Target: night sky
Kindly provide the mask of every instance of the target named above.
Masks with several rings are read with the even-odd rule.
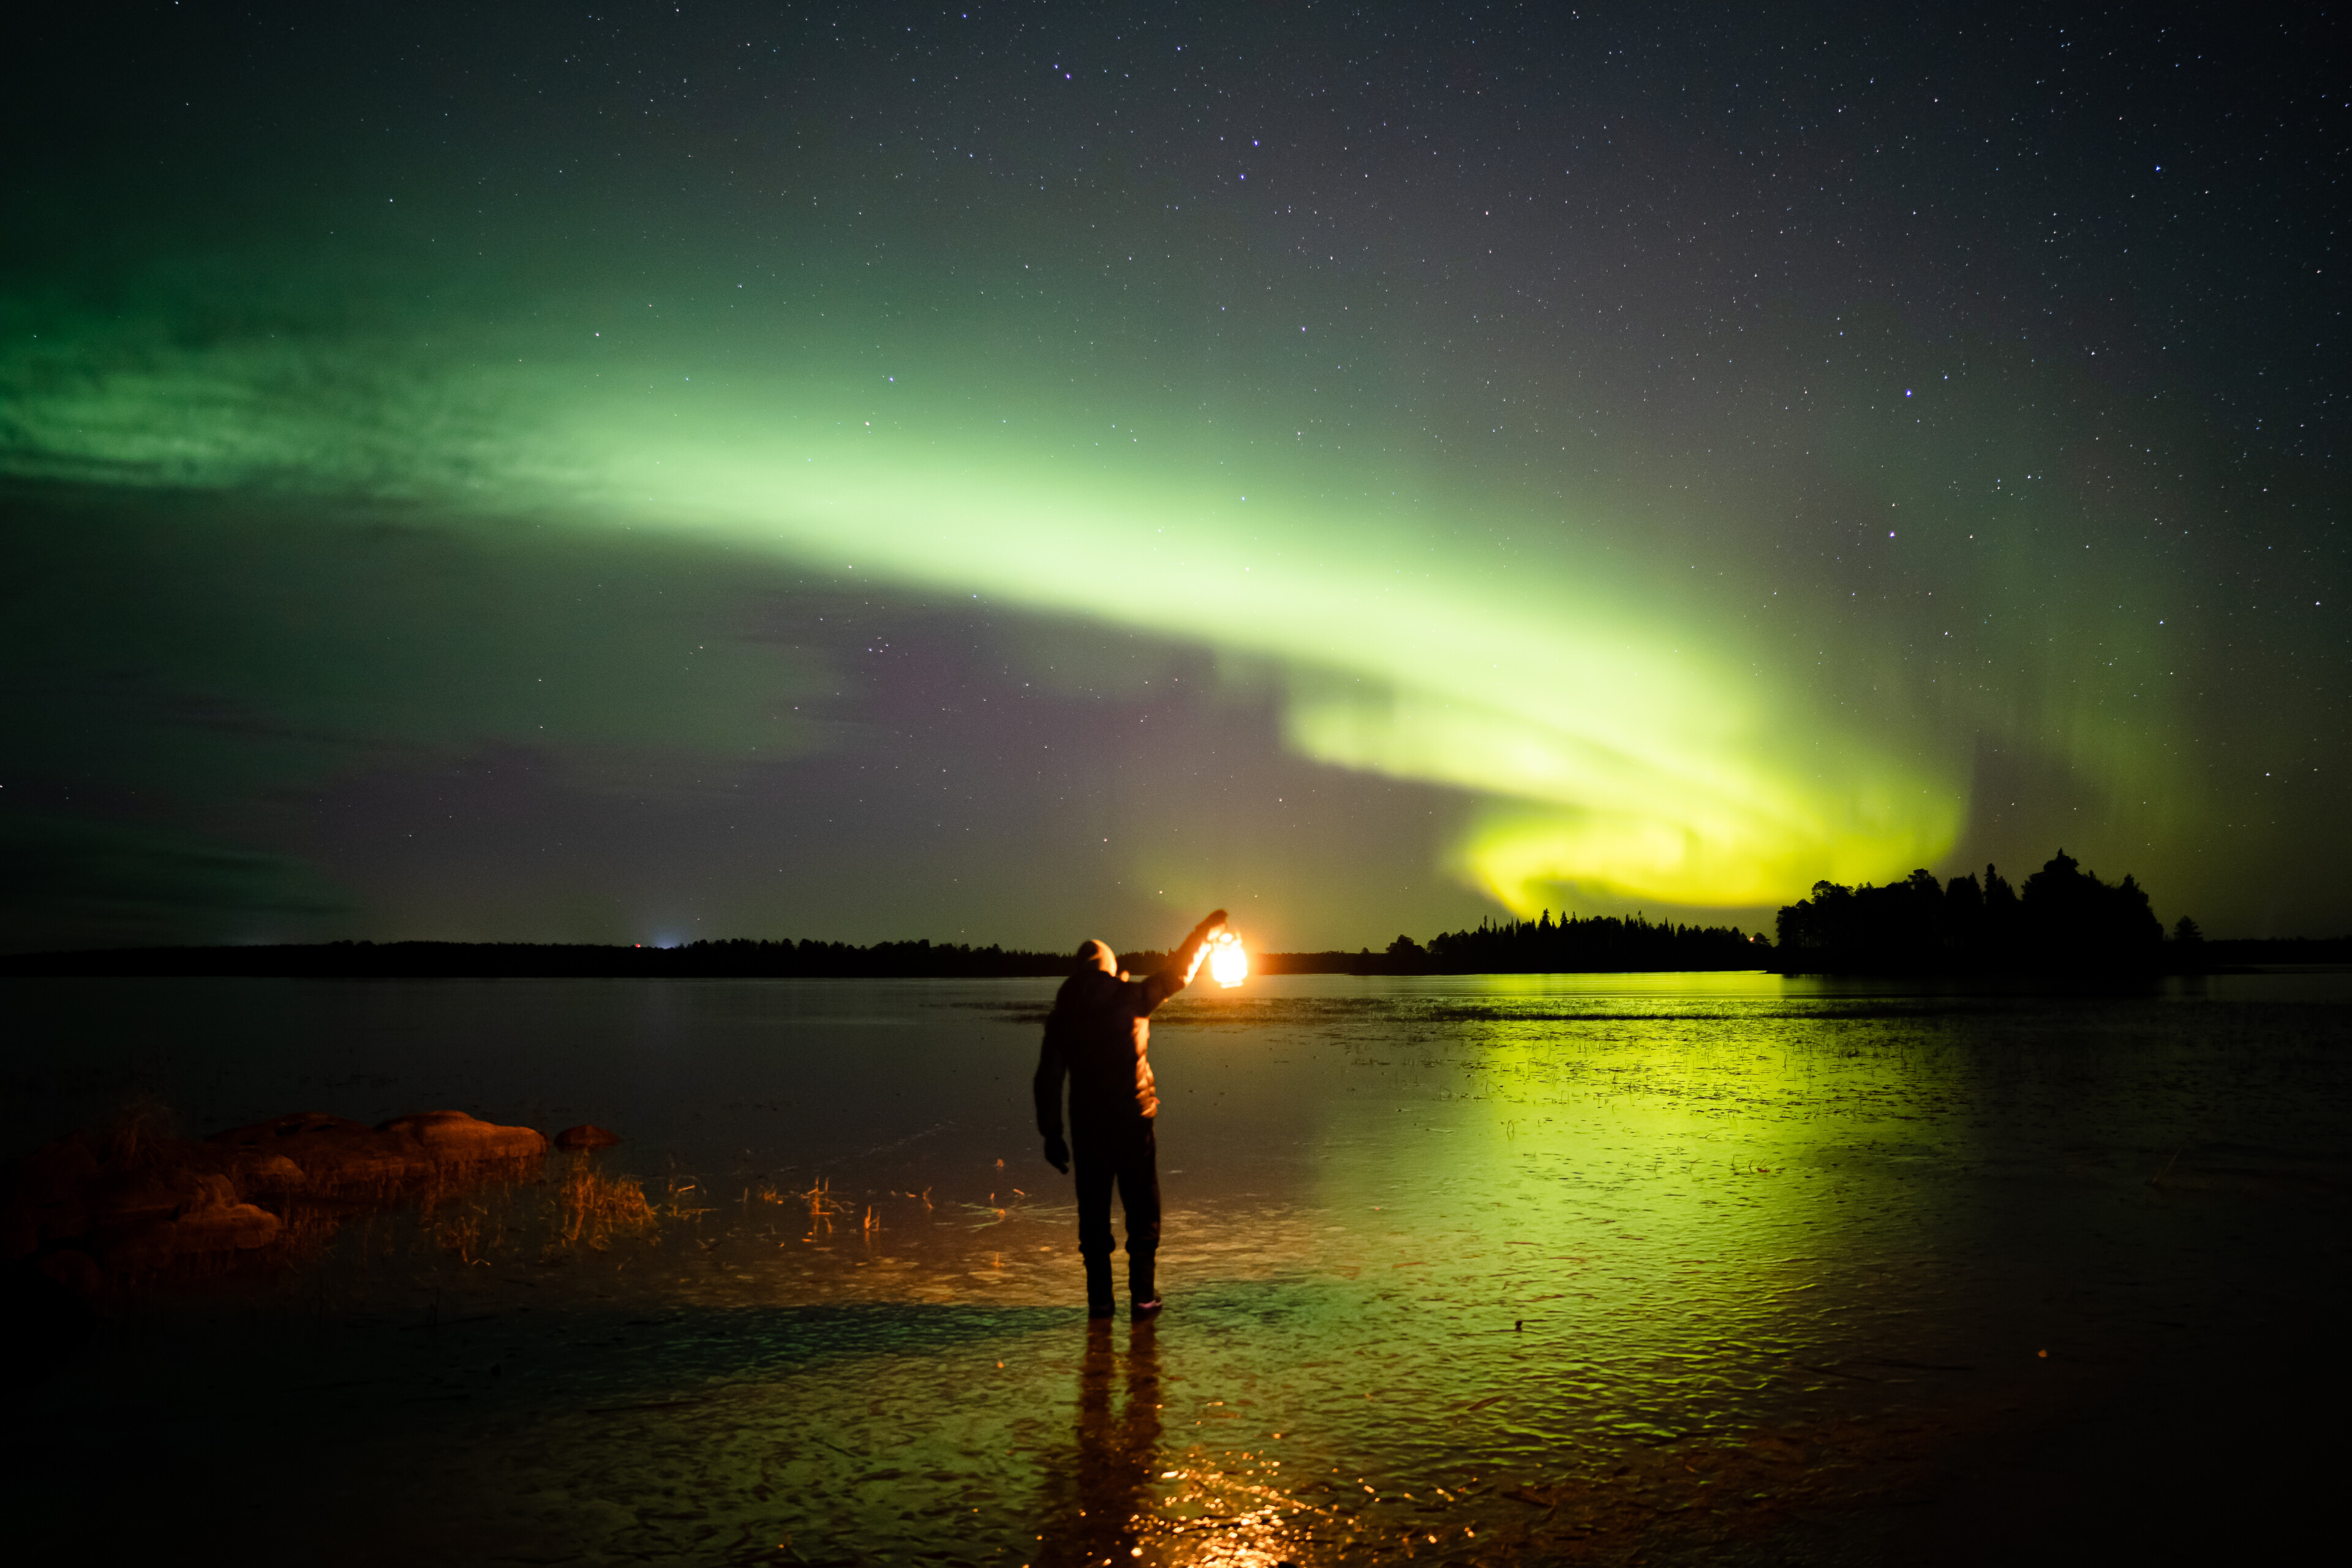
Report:
[[[1812,882],[2035,868],[2059,847],[2221,936],[2352,930],[2344,232],[2352,38],[2286,10],[1457,6],[232,6],[192,0],[16,18],[0,70],[0,946],[424,937],[658,942],[727,935],[1160,944],[1217,902],[1263,947],[1352,947],[1544,908],[1764,925]]]

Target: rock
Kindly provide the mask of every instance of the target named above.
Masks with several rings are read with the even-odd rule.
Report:
[[[176,1216],[184,1219],[194,1215],[242,1205],[236,1187],[227,1174],[190,1173],[184,1174],[176,1184],[185,1195]]]
[[[278,1239],[283,1225],[277,1215],[248,1203],[217,1206],[183,1216],[174,1223],[173,1245],[176,1255],[251,1249],[267,1246]]]
[[[383,1123],[379,1131],[412,1139],[439,1162],[516,1161],[543,1155],[548,1144],[543,1136],[532,1129],[488,1123],[458,1110],[437,1110],[404,1116]]]
[[[571,1151],[599,1149],[615,1146],[622,1142],[619,1135],[610,1130],[592,1124],[583,1124],[563,1130],[557,1134],[553,1142],[557,1148]]]
[[[237,1205],[240,1197],[231,1179],[224,1174],[169,1168],[143,1171],[100,1183],[89,1207],[89,1223],[90,1228],[113,1229],[156,1218],[174,1218]]]
[[[293,1241],[312,1244],[333,1233],[336,1214],[493,1179],[544,1154],[548,1142],[536,1130],[489,1123],[460,1111],[438,1110],[401,1117],[376,1127],[321,1112],[298,1113],[228,1131],[203,1142],[160,1137],[106,1145],[104,1153],[79,1133],[0,1166],[0,1274],[9,1267],[41,1289],[95,1290],[100,1283],[163,1275],[182,1259],[194,1263]]]
[[[218,1133],[207,1142],[255,1152],[263,1163],[282,1159],[297,1170],[306,1190],[321,1193],[395,1186],[431,1176],[437,1161],[415,1140],[374,1129],[356,1121],[314,1112],[289,1115]]]
[[[109,1177],[98,1184],[88,1205],[89,1227],[102,1229],[135,1226],[143,1221],[173,1218],[192,1195],[163,1172],[141,1171]]]
[[[236,1203],[202,1207],[175,1219],[151,1220],[102,1234],[95,1247],[106,1274],[120,1277],[151,1274],[167,1268],[178,1259],[266,1247],[279,1237],[283,1224],[277,1215],[250,1204]]]
[[[257,1152],[239,1162],[235,1171],[234,1180],[239,1192],[258,1195],[287,1195],[301,1192],[309,1184],[303,1170],[288,1157],[278,1153]]]
[[[546,1152],[546,1140],[533,1129],[488,1123],[461,1111],[434,1110],[395,1118],[377,1127],[320,1112],[297,1113],[216,1134],[209,1142],[237,1152],[234,1175],[247,1193],[302,1191],[322,1195],[400,1186],[442,1175],[453,1167],[537,1158]]]

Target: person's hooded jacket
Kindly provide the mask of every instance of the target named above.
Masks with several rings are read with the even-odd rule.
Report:
[[[1063,1135],[1062,1081],[1068,1077],[1072,1122],[1154,1118],[1160,1104],[1148,1056],[1150,1012],[1188,984],[1207,939],[1225,922],[1223,910],[1201,923],[1162,969],[1139,981],[1121,974],[1110,948],[1097,940],[1080,949],[1078,969],[1060,987],[1049,1016],[1033,1087],[1039,1133],[1051,1141]]]

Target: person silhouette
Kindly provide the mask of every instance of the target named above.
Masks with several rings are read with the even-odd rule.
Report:
[[[1190,982],[1211,938],[1226,924],[1226,912],[1220,909],[1201,922],[1162,968],[1139,981],[1121,971],[1109,946],[1091,940],[1079,946],[1076,972],[1061,984],[1046,1023],[1032,1092],[1046,1161],[1066,1174],[1075,1167],[1079,1218],[1079,1248],[1085,1268],[1089,1318],[1108,1318],[1115,1312],[1109,1202],[1115,1185],[1124,1210],[1133,1316],[1141,1320],[1161,1310],[1154,1277],[1161,1216],[1156,1167],[1155,1123],[1159,1102],[1148,1053],[1150,1012]],[[1069,1079],[1069,1142],[1063,1136],[1062,1085]]]

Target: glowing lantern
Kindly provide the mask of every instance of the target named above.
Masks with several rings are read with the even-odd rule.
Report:
[[[1213,976],[1221,986],[1228,988],[1239,985],[1249,974],[1249,962],[1245,949],[1238,936],[1229,929],[1219,931],[1211,941],[1209,947],[1209,966]]]

